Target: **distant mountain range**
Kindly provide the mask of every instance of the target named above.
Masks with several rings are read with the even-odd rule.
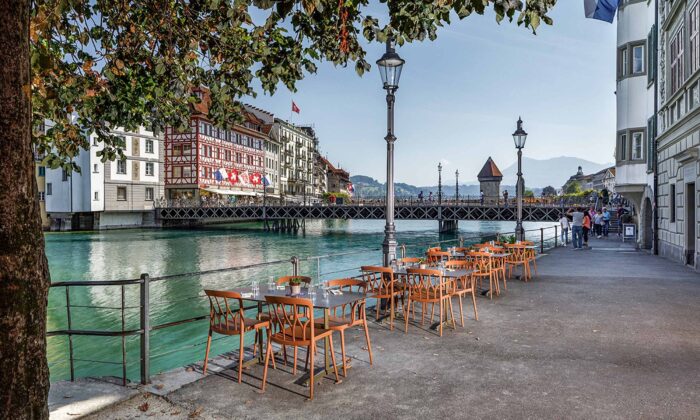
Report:
[[[578,166],[581,166],[585,174],[594,173],[611,166],[614,164],[600,164],[574,157],[559,157],[541,160],[529,158],[523,158],[523,170],[526,188],[532,190],[538,196],[543,188],[550,185],[557,189],[562,187],[569,177],[576,174]],[[367,176],[360,175],[350,177],[355,189],[355,197],[382,197],[385,193],[385,184]],[[438,186],[416,186],[409,184],[396,182],[395,187],[396,196],[402,197],[417,196],[422,190],[426,199],[431,191],[435,196],[438,190]],[[507,189],[511,195],[515,193],[515,188],[517,168],[517,162],[501,171],[504,176],[500,189]],[[459,189],[460,196],[479,196],[480,190],[478,183],[472,182],[465,184],[460,184]],[[452,198],[455,194],[455,187],[453,182],[446,181],[446,185],[443,185],[443,196]]]

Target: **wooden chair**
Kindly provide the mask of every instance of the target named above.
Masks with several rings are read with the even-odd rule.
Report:
[[[445,307],[449,307],[449,313],[452,319],[453,328],[456,328],[452,306],[451,296],[451,292],[453,288],[451,280],[444,277],[439,270],[409,268],[407,271],[407,278],[406,282],[408,294],[408,298],[406,308],[404,312],[405,324],[405,331],[407,334],[408,326],[408,322],[411,310],[411,303],[421,303],[421,325],[424,325],[425,311],[425,304],[433,304],[433,309],[431,315],[431,323],[434,313],[435,304],[439,305],[439,315],[440,319],[439,330],[439,335],[442,336],[444,319],[443,315]],[[414,318],[415,320],[415,305],[413,305]]]
[[[493,293],[500,294],[497,279],[494,283],[496,272],[494,269],[493,260],[489,253],[476,251],[473,251],[467,254],[467,260],[471,262],[472,268],[477,271],[473,275],[479,282],[480,287],[481,285],[481,281],[484,277],[489,279],[489,293],[491,300],[493,297]]]
[[[422,259],[417,257],[407,257],[396,260],[400,267],[401,266],[406,266],[412,264],[417,264],[421,263]]]
[[[256,331],[256,345],[257,343],[258,331],[262,329],[266,330],[269,346],[270,334],[270,322],[266,320],[246,319],[242,298],[240,294],[235,292],[227,291],[205,290],[205,294],[208,296],[210,304],[209,329],[204,359],[203,372],[206,376],[208,365],[208,359],[213,333],[231,336],[236,335],[240,335],[239,350],[238,377],[238,382],[241,383],[244,354],[244,343],[245,333],[249,331]]]
[[[370,365],[373,365],[373,360],[370,339],[366,317],[366,299],[351,304],[347,304],[333,309],[329,318],[329,328],[330,330],[339,332],[341,340],[341,347],[343,376],[347,377],[347,368],[345,348],[345,340],[344,333],[346,329],[357,326],[362,326],[364,330],[369,358]],[[338,279],[327,281],[328,287],[338,288],[342,291],[358,291],[362,293],[366,293],[366,282],[356,279]],[[317,327],[323,327],[324,321],[322,317],[316,319],[315,323]]]
[[[459,305],[461,322],[462,327],[464,327],[464,320],[462,299],[464,295],[471,294],[474,312],[476,321],[478,318],[478,314],[476,304],[474,276],[469,275],[458,278],[454,285],[452,292],[452,295],[458,297],[459,301]],[[445,268],[448,269],[467,270],[471,268],[471,263],[465,260],[453,260],[445,263]]]
[[[402,288],[398,287],[393,270],[389,267],[375,266],[362,266],[361,269],[363,280],[366,284],[367,297],[377,299],[376,308],[376,319],[379,320],[381,309],[381,299],[388,299],[390,324],[390,330],[393,330],[393,323],[395,315],[395,297],[403,297],[403,292]]]
[[[426,263],[430,266],[437,266],[441,262],[445,262],[451,260],[452,256],[449,252],[445,251],[430,251],[426,253],[427,259]]]
[[[530,268],[526,245],[520,244],[507,244],[506,248],[509,254],[506,263],[509,277],[512,277],[513,269],[518,266],[522,266],[522,277],[524,281],[528,281],[530,274]]]
[[[503,281],[504,290],[507,290],[506,267],[506,262],[507,258],[499,257],[492,257],[493,269],[495,271],[496,279],[498,283],[499,279]],[[488,249],[488,252],[495,254],[502,254],[506,253],[505,247],[491,245]],[[500,291],[500,286],[498,287],[499,291]]]
[[[318,341],[328,338],[330,355],[333,363],[336,382],[340,381],[333,347],[332,330],[315,327],[313,302],[309,299],[275,296],[265,296],[272,325],[276,327],[277,332],[269,336],[265,357],[262,385],[262,393],[265,389],[269,360],[273,353],[272,342],[283,346],[306,347],[307,351],[307,360],[310,371],[309,385],[310,389],[310,400],[314,395],[314,355]]]
[[[439,246],[435,247],[431,247],[426,250],[426,254],[432,252],[437,251],[441,251],[441,247]]]
[[[533,248],[527,248],[526,251],[526,255],[529,263],[532,263],[535,274],[537,274],[536,254],[536,250]],[[530,246],[530,247],[534,246],[534,242],[530,241],[522,241],[521,244],[526,246]],[[532,279],[532,276],[530,272],[530,276]]]
[[[278,285],[284,285],[288,284],[291,279],[296,278],[300,278],[303,283],[310,284],[312,281],[311,277],[305,276],[282,276],[284,277],[279,277],[276,281],[277,286]]]

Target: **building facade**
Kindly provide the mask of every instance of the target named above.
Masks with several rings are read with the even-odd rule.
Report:
[[[314,163],[318,150],[318,139],[313,128],[309,126],[297,126],[276,117],[269,136],[280,144],[280,189],[283,200],[299,202],[307,201],[315,201],[319,200],[314,183]]]
[[[655,0],[625,0],[620,3],[617,19],[617,87],[616,91],[617,105],[617,120],[615,180],[615,189],[633,204],[637,215],[638,225],[638,244],[644,248],[651,248],[653,241],[653,182],[655,123],[656,51]]]
[[[659,49],[658,84],[658,136],[657,140],[658,212],[658,254],[700,270],[700,256],[698,252],[700,241],[700,187],[700,160],[699,156],[700,138],[700,11],[699,0],[660,0],[659,7],[658,45]]]

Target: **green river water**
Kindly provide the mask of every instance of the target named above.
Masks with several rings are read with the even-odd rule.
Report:
[[[300,273],[323,279],[357,275],[359,265],[380,264],[384,221],[307,221],[305,234],[265,232],[256,224],[219,225],[193,230],[127,230],[100,232],[46,234],[46,249],[52,281],[136,279],[144,272],[154,277],[211,270],[277,260],[286,260],[295,255],[301,258],[320,255],[355,252],[351,255],[324,258],[301,262]],[[150,283],[151,326],[208,314],[208,301],[201,291],[205,288],[226,289],[249,284],[253,278],[265,284],[269,277],[291,274],[291,263],[286,262],[268,267],[183,276]],[[155,374],[203,359],[208,321],[202,320],[151,332],[151,373]],[[71,287],[70,294],[72,329],[106,330],[117,331],[122,329],[121,290],[119,286]],[[397,226],[399,244],[407,244],[407,255],[420,255],[429,244],[441,240],[454,240],[460,235],[468,239],[464,242],[478,242],[477,236],[498,232],[513,232],[514,223],[481,221],[460,222],[460,234],[438,235],[436,221],[398,221]],[[122,338],[74,336],[75,376],[122,376]],[[69,348],[67,336],[48,337],[48,356],[52,382],[69,378]],[[67,329],[66,290],[62,287],[51,289],[49,297],[48,331]],[[127,330],[139,328],[139,285],[124,286],[125,306],[123,327]],[[126,338],[127,377],[132,380],[139,380],[139,337]],[[212,355],[237,348],[237,338],[217,340],[213,345]],[[553,223],[526,223],[526,230],[549,226]],[[531,238],[539,240],[540,232],[530,232]],[[553,233],[550,229],[546,234],[550,239]]]

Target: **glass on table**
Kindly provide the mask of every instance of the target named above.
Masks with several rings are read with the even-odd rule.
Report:
[[[258,282],[257,280],[253,280],[251,284],[251,286],[252,292],[254,296],[257,296],[259,292],[259,287]]]
[[[268,290],[273,290],[277,287],[276,286],[274,279],[274,276],[269,276],[267,286]]]

